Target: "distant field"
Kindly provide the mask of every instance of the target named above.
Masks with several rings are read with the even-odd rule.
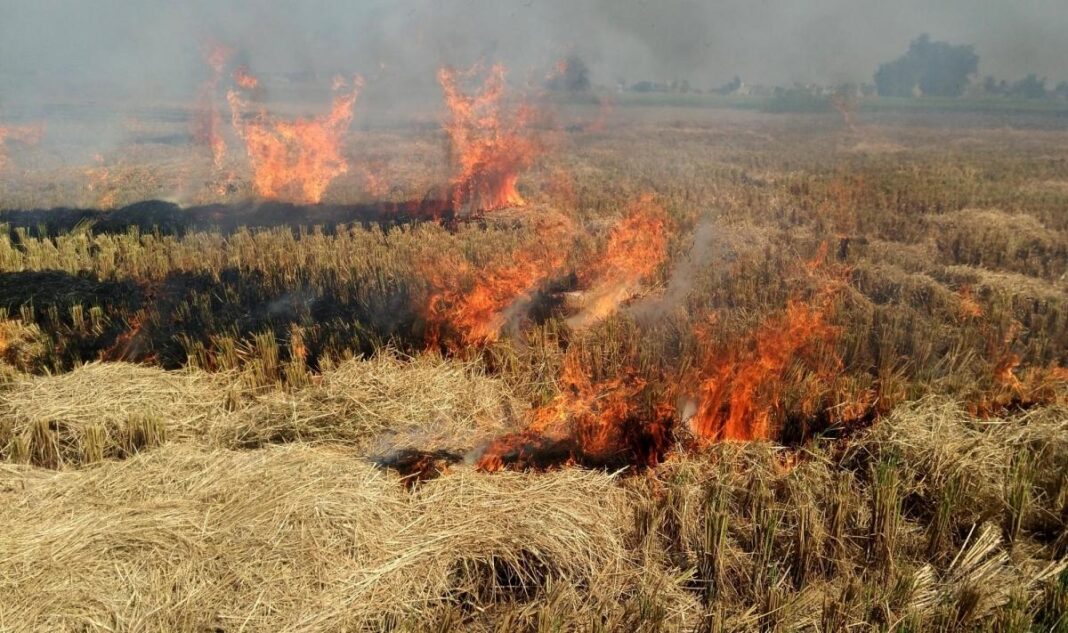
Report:
[[[482,213],[446,205],[450,153],[435,110],[413,115],[359,110],[343,148],[348,163],[317,204],[259,200],[243,147],[230,131],[220,165],[192,138],[188,112],[141,112],[91,124],[119,127],[98,159],[77,112],[54,124],[39,145],[15,152],[0,185],[0,505],[0,630],[104,630],[1063,631],[1068,627],[1068,138],[1062,127],[1068,104],[1056,101],[864,100],[848,122],[837,113],[769,114],[758,98],[623,94],[605,105],[564,102],[536,122],[539,157],[517,180],[525,205]]]
[[[1059,117],[1068,114],[1068,100],[1051,98],[1043,99],[1030,99],[1007,97],[969,97],[957,98],[935,97],[912,98],[871,96],[859,99],[857,105],[858,112],[873,113],[891,111],[909,111],[990,113],[1009,114],[1040,113]],[[772,97],[752,95],[728,95],[701,93],[642,93],[628,92],[607,92],[599,94],[597,98],[606,99],[621,106],[651,106],[737,109],[742,110],[764,110]],[[583,102],[591,97],[576,97],[565,101]]]

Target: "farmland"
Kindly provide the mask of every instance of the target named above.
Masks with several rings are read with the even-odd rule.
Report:
[[[0,630],[490,630],[503,631],[1068,630],[1068,142],[1061,111],[871,104],[851,114],[771,114],[745,104],[669,103],[650,99],[542,104],[536,114],[495,122],[509,149],[485,148],[456,113],[364,111],[352,82],[355,113],[325,188],[265,197],[248,139],[278,123],[263,114],[224,134],[221,158],[165,106],[122,118],[128,140],[84,164],[67,159],[84,148],[51,135],[7,164],[0,196],[0,503]],[[308,120],[317,133],[345,118],[337,95],[330,117]],[[455,156],[477,147],[489,153],[469,163]]]

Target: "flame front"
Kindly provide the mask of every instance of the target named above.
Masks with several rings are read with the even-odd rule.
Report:
[[[444,340],[447,329],[457,333],[463,345],[479,345],[495,341],[506,324],[518,314],[520,308],[542,282],[560,270],[566,259],[567,248],[574,231],[571,221],[563,216],[539,217],[534,237],[491,266],[476,268],[464,260],[443,262],[439,259],[428,260],[423,267],[431,289],[426,309],[428,333],[427,340],[431,347],[454,342]]]
[[[838,330],[827,322],[828,308],[826,304],[809,305],[798,301],[789,301],[784,315],[769,320],[756,332],[751,345],[729,350],[723,353],[707,353],[701,371],[696,412],[689,424],[695,435],[706,441],[771,439],[773,430],[771,423],[775,412],[781,407],[781,395],[786,371],[801,352],[819,342],[832,340]]]
[[[448,68],[439,69],[438,74],[448,112],[444,127],[450,143],[451,158],[454,164],[451,199],[456,208],[471,211],[486,211],[525,205],[517,187],[519,173],[530,166],[541,150],[529,135],[527,128],[534,114],[530,107],[520,106],[511,114],[504,111],[505,67],[495,64],[489,70],[480,91],[472,96],[463,93],[458,84],[476,71],[461,73]]]
[[[663,208],[655,202],[653,196],[647,194],[642,196],[631,206],[627,215],[612,229],[605,248],[594,264],[580,273],[580,281],[589,288],[581,296],[581,310],[566,321],[572,329],[583,329],[613,313],[620,305],[638,292],[642,281],[653,273],[667,257],[668,218]]]
[[[106,163],[102,154],[95,154],[93,158],[94,166],[86,168],[85,173],[88,180],[87,189],[95,195],[95,205],[100,208],[110,208],[115,206],[116,198],[116,189],[112,170]]]
[[[192,132],[196,141],[210,148],[215,169],[222,167],[226,151],[226,143],[222,135],[222,118],[215,100],[215,96],[222,78],[225,64],[231,53],[230,49],[218,43],[209,43],[204,50],[204,59],[211,71],[211,75],[200,87],[197,100],[198,104],[192,123]]]
[[[524,431],[499,437],[484,449],[476,462],[476,469],[492,473],[510,465],[523,467],[537,464],[541,453],[551,455],[557,466],[577,461],[605,464],[627,463],[642,466],[655,466],[667,449],[670,436],[670,420],[673,414],[669,407],[657,407],[653,414],[643,419],[640,402],[646,383],[633,368],[606,379],[596,380],[591,376],[590,361],[572,347],[565,356],[558,383],[559,391],[551,401],[533,412],[531,424]]]
[[[38,143],[42,137],[44,132],[44,128],[42,124],[36,124],[32,125],[12,126],[0,125],[0,171],[6,167],[8,161],[5,149],[5,144],[9,142],[18,142],[27,145],[34,145]]]
[[[228,95],[234,126],[245,143],[253,174],[252,181],[257,195],[269,199],[285,199],[302,203],[320,203],[326,189],[336,177],[348,171],[348,163],[342,152],[342,142],[350,124],[361,81],[357,78],[352,81],[350,90],[336,94],[329,114],[310,119],[281,120],[271,117],[263,110],[251,118],[244,119],[247,104],[236,90],[229,91]],[[257,86],[259,82],[246,71],[234,80],[242,86]],[[343,89],[350,82],[342,82]]]

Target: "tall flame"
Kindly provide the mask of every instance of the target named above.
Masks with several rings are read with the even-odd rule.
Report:
[[[663,208],[656,202],[651,194],[645,194],[630,206],[629,212],[611,231],[604,250],[592,266],[580,272],[580,281],[589,287],[581,299],[582,309],[567,321],[571,329],[582,329],[610,315],[624,302],[638,292],[642,281],[654,272],[667,257],[668,218]]]
[[[465,260],[445,262],[439,260],[427,261],[424,269],[432,291],[427,302],[428,343],[432,346],[441,345],[445,331],[450,329],[458,333],[464,345],[477,345],[495,341],[506,324],[545,279],[559,271],[565,261],[568,241],[573,232],[571,221],[563,216],[544,216],[539,218],[534,238],[490,266],[476,268]]]
[[[18,142],[27,145],[33,145],[38,143],[42,137],[44,132],[43,124],[32,124],[34,125],[11,126],[0,125],[0,171],[6,167],[8,161],[5,149],[5,144],[9,142]]]
[[[708,352],[702,364],[696,411],[689,424],[695,435],[706,440],[740,440],[767,439],[771,437],[773,416],[781,406],[781,394],[785,373],[802,351],[818,342],[832,340],[838,330],[827,322],[828,303],[811,305],[791,300],[782,316],[768,320],[756,333],[750,345],[720,353]]]
[[[472,211],[487,211],[509,207],[521,206],[526,203],[517,190],[519,172],[529,167],[540,152],[540,148],[529,135],[527,129],[533,116],[532,108],[521,106],[511,113],[505,111],[503,102],[506,70],[502,65],[494,65],[488,71],[480,91],[473,95],[464,94],[458,85],[461,80],[476,74],[477,69],[461,73],[449,68],[439,68],[438,75],[448,113],[444,126],[450,143],[451,156],[455,169],[452,181],[452,202],[457,208]]]
[[[341,81],[339,88],[351,87],[348,91],[336,93],[329,114],[309,119],[282,120],[271,117],[263,109],[249,120],[242,117],[248,106],[238,91],[230,90],[228,95],[234,126],[245,143],[253,173],[252,182],[257,194],[267,199],[286,199],[303,203],[319,203],[327,187],[338,176],[348,171],[348,163],[342,152],[342,141],[353,117],[353,110],[362,82],[358,77],[351,82]],[[236,80],[242,86],[259,85],[245,70]]]
[[[95,195],[95,205],[100,208],[111,208],[115,206],[116,198],[115,176],[110,168],[106,163],[102,154],[93,154],[94,166],[88,168],[84,171],[88,180],[87,189]]]
[[[829,102],[832,107],[836,110],[841,117],[843,122],[852,133],[856,133],[857,129],[854,116],[857,105],[854,98],[845,92],[838,92],[830,97]]]
[[[200,143],[207,145],[211,150],[214,168],[218,169],[222,167],[226,151],[226,143],[222,135],[222,118],[215,99],[223,74],[225,64],[231,53],[230,49],[214,41],[204,47],[203,56],[211,71],[210,77],[201,84],[198,94],[197,110],[192,122],[192,132],[195,139]]]

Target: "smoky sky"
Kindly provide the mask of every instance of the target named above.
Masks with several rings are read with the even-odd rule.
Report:
[[[1012,79],[1034,72],[1055,82],[1068,78],[1068,4],[1063,0],[727,0],[333,0],[171,0],[0,0],[0,106],[24,98],[91,98],[103,92],[136,97],[178,98],[203,80],[206,71],[201,52],[205,41],[223,42],[257,72],[360,73],[394,97],[436,87],[433,70],[441,64],[468,65],[478,61],[508,63],[513,81],[537,76],[564,55],[575,53],[586,59],[596,84],[612,85],[619,81],[686,79],[699,89],[719,85],[738,75],[748,82],[762,84],[869,82],[878,64],[903,54],[910,40],[922,33],[954,43],[973,44],[980,57],[980,74]]]

